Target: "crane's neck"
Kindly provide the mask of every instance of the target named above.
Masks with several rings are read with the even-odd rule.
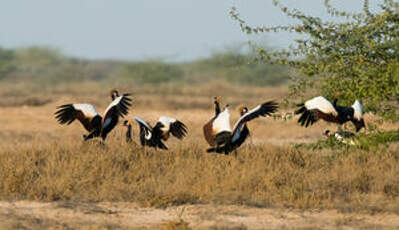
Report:
[[[217,116],[221,111],[219,102],[215,101],[215,115]]]
[[[333,104],[334,107],[338,106],[337,105],[338,98],[336,97],[334,97]]]
[[[129,124],[127,128],[126,137],[126,142],[128,142],[128,143],[132,141],[132,125]]]

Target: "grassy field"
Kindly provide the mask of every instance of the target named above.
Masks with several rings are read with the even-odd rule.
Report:
[[[224,100],[234,106],[245,102],[250,108],[263,101],[280,98],[285,93],[284,88],[252,88],[224,86],[229,89],[188,87],[175,92],[148,92],[143,88],[139,90],[122,88],[121,92],[133,92],[134,103],[128,118],[139,116],[153,124],[162,115],[174,116],[188,125],[189,135],[182,141],[171,139],[168,143],[169,151],[144,150],[136,144],[125,144],[124,139],[125,128],[119,125],[108,138],[104,147],[95,142],[83,143],[80,137],[84,132],[80,124],[76,123],[66,127],[57,124],[53,114],[57,105],[72,102],[91,102],[101,111],[106,107],[108,100],[107,90],[81,93],[75,92],[59,93],[55,95],[36,94],[37,101],[48,99],[36,106],[23,105],[2,107],[0,111],[1,117],[0,172],[0,197],[6,199],[105,201],[134,201],[146,206],[163,207],[171,205],[204,203],[241,204],[265,207],[332,208],[347,211],[387,211],[399,213],[398,153],[396,144],[377,148],[372,151],[358,150],[349,153],[344,151],[295,149],[292,144],[315,142],[326,137],[321,134],[326,129],[336,130],[334,126],[321,122],[308,129],[297,126],[294,120],[275,120],[271,118],[262,118],[248,124],[252,135],[246,144],[240,149],[237,157],[208,154],[204,151],[207,146],[202,134],[202,125],[213,116],[212,95],[217,93],[225,95]],[[398,129],[398,123],[382,122],[380,129]],[[377,124],[378,119],[371,115],[366,115],[366,121]],[[134,127],[134,140],[138,143],[138,127]],[[232,121],[238,118],[238,112],[233,111]],[[279,113],[293,112],[289,109],[282,109]],[[18,96],[9,96],[18,101]]]
[[[97,82],[90,80],[43,84],[43,88],[29,77],[27,81],[3,79],[0,91],[0,192],[0,220],[8,220],[9,225],[0,226],[7,229],[35,226],[39,229],[57,226],[62,229],[73,229],[82,226],[105,229],[133,228],[135,222],[125,223],[121,220],[111,218],[108,222],[95,222],[82,218],[89,212],[108,214],[127,212],[124,205],[132,205],[161,215],[159,209],[175,212],[179,207],[191,209],[185,221],[169,213],[152,225],[142,225],[151,228],[156,226],[168,229],[201,228],[194,224],[212,219],[214,224],[202,229],[229,229],[234,222],[234,229],[261,229],[264,223],[248,220],[244,226],[235,220],[234,215],[253,216],[260,218],[276,218],[277,222],[292,223],[285,216],[306,215],[307,210],[314,212],[297,225],[304,229],[324,226],[322,222],[309,221],[326,217],[333,228],[345,226],[359,227],[360,221],[371,220],[362,227],[394,229],[399,223],[392,221],[385,225],[380,220],[395,219],[399,213],[399,144],[396,140],[399,124],[384,120],[369,113],[364,116],[369,129],[361,131],[362,140],[377,140],[357,148],[350,148],[338,144],[324,149],[326,137],[322,135],[326,129],[337,130],[337,126],[319,122],[310,128],[302,128],[296,124],[297,117],[290,119],[261,118],[249,123],[251,136],[238,151],[238,156],[225,156],[206,153],[207,145],[202,135],[202,127],[213,115],[213,96],[222,96],[224,102],[231,104],[232,124],[238,117],[239,113],[233,109],[240,104],[245,104],[250,108],[269,100],[283,101],[288,92],[286,83],[273,86],[229,83],[226,69],[199,71],[206,66],[220,66],[217,54],[211,62],[205,60],[180,66],[183,70],[182,79],[189,74],[201,76],[219,74],[218,78],[203,82],[189,78],[182,84],[167,82],[159,85],[136,81],[119,81],[125,72],[117,72],[122,76],[113,82],[112,74]],[[92,103],[101,114],[109,103],[109,90],[116,87],[122,92],[132,92],[133,104],[127,119],[138,116],[154,124],[161,115],[176,117],[188,126],[188,136],[182,141],[172,138],[167,142],[168,152],[141,148],[138,144],[138,126],[134,125],[133,136],[135,143],[125,144],[125,130],[120,123],[110,135],[103,147],[96,141],[83,143],[82,136],[85,132],[80,124],[76,122],[69,126],[60,126],[53,117],[57,105],[68,103]],[[74,225],[66,224],[69,209],[82,214]],[[276,115],[281,116],[290,115],[295,109],[284,103]],[[223,219],[227,224],[217,224],[220,213],[231,213],[231,217]],[[392,136],[373,136],[377,131],[391,131]],[[141,217],[136,218],[137,223],[151,217],[144,210]],[[49,216],[45,217],[41,214],[43,206],[50,207]],[[169,67],[159,65],[155,72],[169,71]],[[265,213],[275,211],[281,213],[281,219]],[[206,210],[212,213],[201,219],[195,219]],[[286,226],[275,224],[276,229]],[[148,73],[141,69],[139,74]],[[333,218],[331,212],[338,213]]]

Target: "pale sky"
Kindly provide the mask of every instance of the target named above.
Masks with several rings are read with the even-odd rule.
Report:
[[[172,61],[184,61],[206,56],[224,47],[256,39],[265,40],[269,46],[285,47],[292,42],[293,36],[289,34],[270,34],[266,36],[250,37],[242,33],[237,23],[230,18],[229,13],[231,6],[236,6],[244,19],[251,25],[274,25],[292,23],[296,22],[287,19],[278,8],[274,7],[271,0],[98,0],[0,0],[0,46],[10,48],[36,45],[56,48],[68,55],[85,58],[98,59],[117,59],[136,60],[152,58],[162,58]],[[280,0],[287,6],[298,7],[306,12],[325,18],[328,16],[323,7],[324,0]],[[362,0],[331,0],[331,3],[341,9],[357,12],[363,8]],[[370,0],[371,9],[376,9],[376,4],[383,0]]]

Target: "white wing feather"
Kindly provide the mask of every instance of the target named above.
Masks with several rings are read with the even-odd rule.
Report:
[[[97,115],[98,115],[98,113],[94,107],[93,105],[89,104],[73,104],[74,109],[82,111],[83,114],[88,117],[93,117]]]
[[[145,133],[145,137],[147,140],[151,139],[152,134],[151,130],[153,129],[148,125],[148,123],[143,120],[142,119],[138,117],[134,117],[134,121],[135,120],[139,123],[147,127],[149,131],[146,130]]]
[[[261,105],[258,105],[258,106],[246,113],[242,116],[241,116],[237,122],[235,124],[233,129],[236,129],[239,124],[241,121],[243,119],[255,112],[261,108]],[[240,126],[239,128],[241,128]]]
[[[225,108],[222,112],[218,114],[217,118],[213,121],[213,129],[218,133],[225,131],[231,132],[230,121],[230,116],[229,112],[227,108]]]
[[[328,100],[321,96],[319,96],[305,102],[305,106],[307,110],[310,110],[317,109],[326,114],[331,114],[335,116],[339,115],[338,114],[333,105]]]
[[[165,126],[161,128],[162,131],[167,132],[170,130],[170,125],[175,122],[176,122],[176,119],[169,117],[165,116],[161,116],[158,121],[159,122],[160,122]]]
[[[356,120],[361,120],[363,117],[363,108],[361,104],[357,99],[352,106],[352,107],[354,110],[354,118],[358,119]]]
[[[246,123],[244,123],[240,124],[241,121],[248,116],[257,111],[261,108],[261,105],[258,105],[258,106],[246,113],[242,116],[239,119],[235,124],[233,130],[236,130],[232,139],[232,142],[236,141],[240,136],[242,126]],[[237,126],[240,125],[240,127]]]
[[[148,123],[143,120],[142,119],[138,117],[134,117],[134,120],[138,121],[137,122],[142,124],[147,127],[147,128],[151,130],[152,129],[148,124]]]
[[[120,96],[118,97],[111,102],[107,108],[104,113],[104,115],[107,114],[108,111],[114,106],[118,104],[119,104],[119,103],[121,100],[123,96]]]

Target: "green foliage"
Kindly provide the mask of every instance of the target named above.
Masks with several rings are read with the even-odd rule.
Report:
[[[213,54],[210,58],[203,59],[197,62],[197,68],[209,72],[214,72],[219,73],[218,76],[222,76],[221,78],[229,82],[237,84],[255,85],[262,86],[270,85],[274,86],[286,83],[290,78],[290,72],[286,67],[278,64],[271,64],[255,62],[256,54],[252,52],[247,52],[235,49],[231,49],[226,51]],[[211,77],[215,77],[210,74]]]
[[[4,49],[0,47],[0,80],[5,78],[5,77],[8,73],[13,71],[15,69],[14,67],[10,62],[14,57],[14,53],[12,50]]]
[[[396,111],[399,100],[399,79],[398,68],[399,58],[398,54],[399,50],[399,24],[398,3],[391,0],[386,0],[380,6],[380,12],[373,14],[368,9],[368,1],[364,0],[363,12],[355,14],[340,11],[334,8],[325,0],[325,7],[331,16],[344,18],[337,22],[325,21],[320,18],[306,15],[297,9],[290,9],[276,0],[273,2],[286,16],[300,21],[299,25],[294,25],[270,27],[253,27],[248,25],[239,15],[236,8],[232,8],[231,15],[240,25],[242,30],[249,34],[253,33],[276,32],[286,31],[303,35],[303,39],[299,39],[287,50],[271,51],[258,46],[258,55],[268,63],[275,63],[286,64],[299,70],[304,76],[296,78],[291,88],[293,96],[301,95],[309,88],[318,88],[323,96],[332,97],[336,92],[341,95],[340,101],[346,104],[350,104],[356,99],[360,99],[364,102],[366,109],[393,117],[397,117]]]
[[[367,150],[367,151],[380,149],[382,147],[388,147],[391,143],[395,142],[399,142],[399,130],[383,131],[371,127],[372,131],[366,134],[362,133],[358,133],[352,138],[345,139],[345,143],[332,137],[324,140],[319,140],[318,142],[309,144],[300,144],[296,145],[296,148],[303,148],[311,150],[316,150],[327,149],[338,150],[353,151],[359,149]]]
[[[241,45],[217,52],[208,57],[189,63],[168,63],[157,60],[142,61],[142,62],[127,63],[119,75],[122,79],[137,83],[152,84],[157,85],[165,83],[175,83],[182,84],[201,83],[212,80],[223,80],[234,84],[255,85],[279,85],[287,82],[290,77],[289,69],[281,65],[255,62],[256,54],[243,49],[245,47]]]
[[[150,61],[130,63],[125,65],[124,70],[121,77],[134,81],[132,82],[140,83],[153,84],[157,85],[163,83],[169,83],[173,81],[178,81],[182,80],[184,73],[180,66],[177,64],[171,64],[159,61],[160,60],[150,60]]]
[[[114,61],[108,60],[100,61],[88,60],[66,57],[56,50],[44,47],[30,47],[13,50],[4,49],[0,48],[0,80],[4,80],[10,82],[24,82],[40,88],[44,86],[52,87],[56,85],[74,82],[91,81],[101,81],[107,84],[123,83],[146,84],[158,86],[164,84],[192,84],[203,83],[212,80],[220,80],[235,84],[254,85],[278,85],[287,82],[289,78],[289,71],[286,67],[279,65],[272,65],[264,63],[254,63],[255,54],[250,52],[234,48],[215,53],[211,57],[185,63],[170,63],[159,60],[150,60],[135,62]]]
[[[26,48],[21,48],[13,50],[1,49],[0,47],[0,80],[5,80],[9,82],[21,82],[28,83],[41,88],[45,86],[54,86],[58,84],[73,82],[77,82],[93,80],[101,80],[110,77],[120,63],[118,64],[112,61],[89,61],[66,57],[57,50],[44,47],[30,47]]]
[[[68,59],[60,54],[57,50],[39,47],[31,47],[29,48],[23,48],[12,51],[4,59],[0,60],[0,66],[6,66],[2,72],[2,78],[7,80],[16,82],[19,81],[23,81],[35,83],[44,86],[50,84],[54,84],[82,79],[82,68],[76,68],[77,64],[72,62]]]

